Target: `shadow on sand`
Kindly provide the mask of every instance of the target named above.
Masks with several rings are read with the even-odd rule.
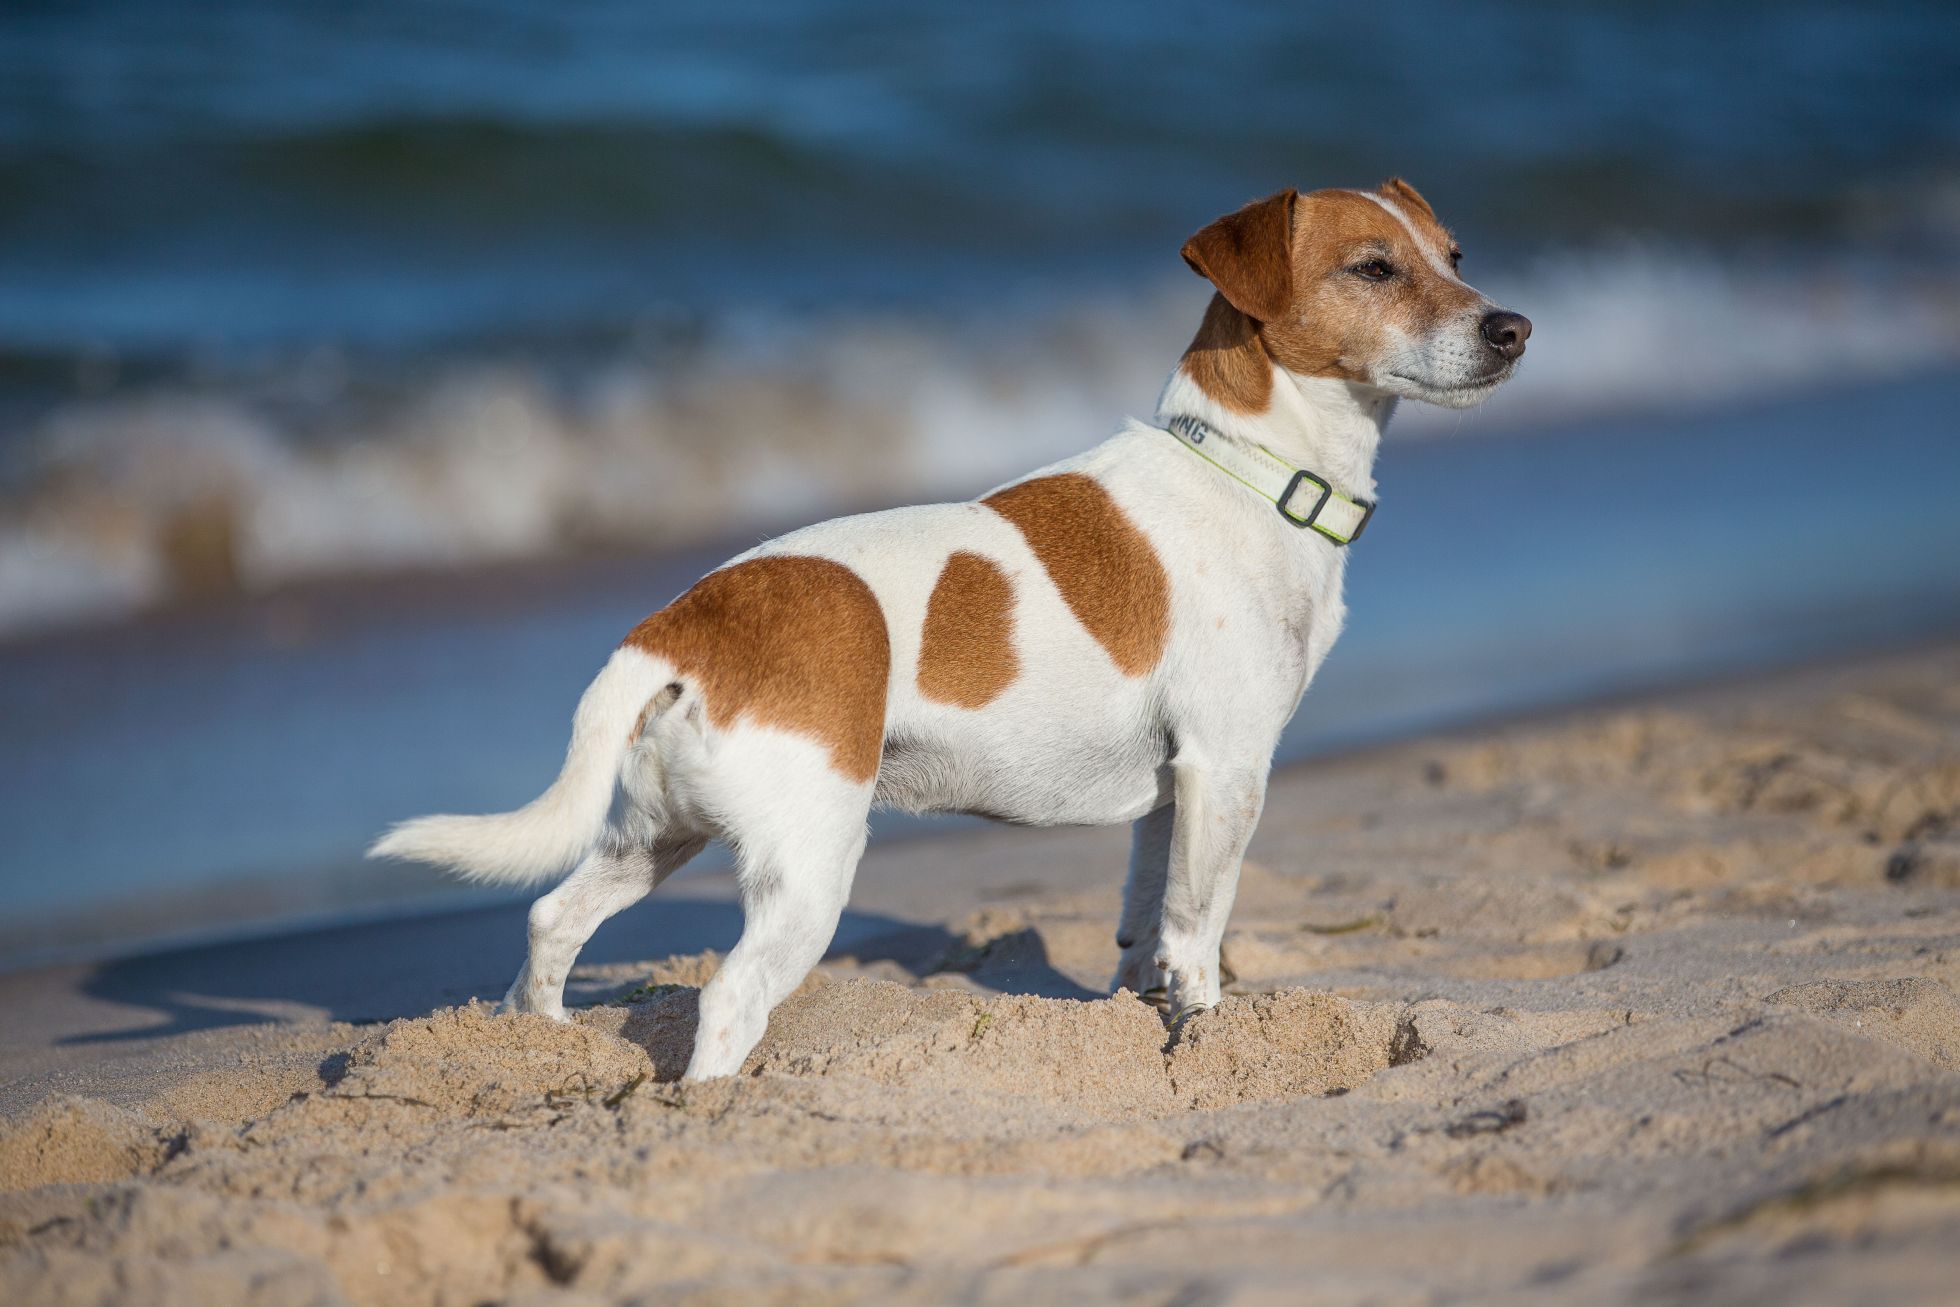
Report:
[[[148,1039],[219,1027],[270,1023],[322,1014],[334,1021],[370,1023],[423,1014],[438,1007],[501,997],[523,958],[528,900],[465,910],[311,929],[262,938],[165,950],[100,964],[80,983],[84,994],[133,1010],[128,1027],[68,1037],[61,1044],[76,1045]],[[606,922],[579,956],[585,964],[628,963],[733,946],[740,934],[741,914],[735,902],[672,897],[651,899]],[[930,973],[952,956],[962,941],[941,926],[912,923],[879,914],[846,912],[829,957],[893,963],[917,976]],[[974,977],[993,989],[1079,999],[1103,997],[1057,971],[1037,943],[1018,950],[1012,966]]]

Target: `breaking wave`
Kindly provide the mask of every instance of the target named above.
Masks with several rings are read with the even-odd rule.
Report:
[[[585,350],[574,364],[548,352],[482,351],[377,363],[320,349],[246,372],[180,373],[46,406],[9,436],[0,470],[0,631],[15,632],[131,613],[186,597],[261,592],[304,578],[540,558],[771,530],[840,511],[933,497],[961,497],[1101,439],[1127,414],[1146,414],[1202,307],[1203,286],[1184,278],[1131,298],[1093,297],[952,321],[916,313],[795,316],[732,312],[702,328]],[[1960,359],[1960,285],[1862,266],[1739,265],[1663,247],[1567,254],[1479,281],[1537,323],[1525,372],[1481,412],[1467,416],[1405,406],[1395,436],[1460,438],[1634,411],[1679,411],[1816,385],[1874,383]]]

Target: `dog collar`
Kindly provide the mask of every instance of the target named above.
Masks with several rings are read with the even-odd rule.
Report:
[[[1348,495],[1334,489],[1325,478],[1286,463],[1258,444],[1227,441],[1214,429],[1196,418],[1180,415],[1169,419],[1166,428],[1183,446],[1273,504],[1282,518],[1297,528],[1311,528],[1340,547],[1358,539],[1372,517],[1376,502]]]

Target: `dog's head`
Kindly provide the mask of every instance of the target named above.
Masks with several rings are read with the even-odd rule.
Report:
[[[1477,404],[1514,373],[1532,329],[1528,318],[1498,306],[1457,276],[1460,248],[1419,192],[1398,178],[1374,190],[1283,191],[1216,220],[1188,240],[1181,251],[1192,268],[1211,281],[1230,308],[1245,317],[1275,364],[1298,376],[1336,378],[1373,386],[1384,392],[1457,408]]]

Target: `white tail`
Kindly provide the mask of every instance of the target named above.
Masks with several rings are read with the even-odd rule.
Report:
[[[371,846],[367,856],[417,861],[441,866],[477,882],[518,884],[541,880],[567,871],[585,855],[603,830],[636,722],[671,669],[637,649],[619,648],[587,688],[578,704],[565,763],[557,779],[535,800],[514,812],[486,815],[434,815],[401,822]]]

